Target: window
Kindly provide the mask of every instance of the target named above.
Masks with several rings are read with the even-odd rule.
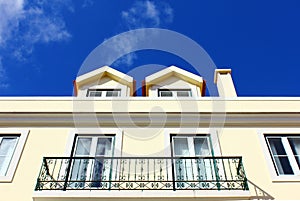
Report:
[[[13,153],[14,155],[15,150],[19,137],[20,136],[15,136],[11,135],[13,136],[0,136],[0,176],[5,176],[7,172],[9,166],[12,159]]]
[[[209,136],[204,135],[200,136],[173,136],[172,139],[173,155],[176,159],[174,161],[175,167],[176,181],[191,181],[196,179],[201,180],[211,180],[214,176],[213,163],[212,159],[204,158],[208,156],[212,156],[212,152],[210,146],[210,141]],[[191,158],[178,158],[180,157],[193,157]],[[183,183],[178,185],[184,185]]]
[[[192,97],[192,93],[190,89],[158,89],[158,96],[161,97]]]
[[[71,181],[75,181],[73,185],[76,186],[84,186],[86,182],[90,182],[90,187],[98,187],[102,185],[106,181],[110,181],[111,170],[110,166],[112,165],[112,160],[103,157],[113,157],[114,138],[115,139],[113,135],[109,136],[105,135],[98,136],[96,135],[94,136],[77,136],[75,143],[75,151],[72,156],[78,157],[73,160],[73,166],[71,174]],[[92,158],[86,158],[90,156]]]
[[[89,89],[87,93],[87,97],[117,97],[121,96],[121,90],[119,89]]]
[[[265,136],[268,146],[276,171],[277,175],[300,175],[300,135],[291,136],[283,135],[276,135],[272,136]]]
[[[12,180],[23,150],[29,131],[29,130],[7,128],[5,129],[0,129],[0,182],[11,182]]]

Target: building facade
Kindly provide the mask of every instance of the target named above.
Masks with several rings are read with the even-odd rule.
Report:
[[[74,82],[74,97],[0,97],[0,200],[44,201],[91,200],[214,200],[274,199],[300,199],[300,194],[296,192],[300,187],[300,98],[237,97],[230,69],[216,69],[215,80],[220,97],[205,97],[206,79],[174,66],[169,67],[146,77],[143,83],[143,97],[135,96],[135,79],[109,67],[105,66],[91,72],[78,76]]]

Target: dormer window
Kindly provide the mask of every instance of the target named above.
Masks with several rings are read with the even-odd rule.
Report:
[[[87,93],[87,97],[120,97],[121,95],[121,89],[89,89]]]
[[[158,89],[158,96],[161,97],[192,97],[192,94],[191,89]]]

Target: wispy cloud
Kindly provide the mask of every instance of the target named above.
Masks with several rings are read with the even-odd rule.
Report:
[[[62,11],[66,11],[73,12],[73,6],[71,0],[50,0],[52,1],[44,0],[0,0],[0,55],[3,61],[7,57],[11,57],[20,61],[27,60],[27,57],[31,55],[34,50],[36,44],[61,41],[65,41],[71,38],[71,34],[67,30],[62,14]],[[2,71],[6,69],[2,64]]]
[[[159,27],[168,23],[171,23],[173,20],[173,10],[168,4],[161,2],[155,2],[147,0],[148,1],[139,1],[135,2],[131,8],[126,11],[122,11],[121,15],[124,22],[128,27],[130,29],[140,28],[151,27]]]
[[[7,81],[7,77],[5,69],[3,68],[2,57],[0,57],[0,88],[6,88],[10,85],[5,81]]]
[[[7,48],[7,43],[20,42],[24,43],[27,45],[33,45],[40,42],[42,43],[46,43],[54,41],[60,41],[68,39],[72,36],[66,29],[65,23],[61,15],[61,11],[64,9],[73,10],[71,2],[67,0],[62,1],[58,0],[53,0],[49,1],[45,0],[36,0],[28,2],[24,0],[0,0],[0,43],[3,47]]]
[[[95,3],[94,2],[93,0],[84,0],[82,6],[82,8],[86,8],[91,6]]]
[[[127,10],[121,12],[122,21],[124,26],[129,30],[140,28],[156,28],[165,26],[167,24],[172,23],[174,15],[173,10],[168,3],[160,2],[156,2],[147,0],[145,1],[137,1]],[[115,48],[122,52],[127,52],[131,50],[133,45],[137,41],[133,38],[128,38],[128,37],[119,40],[115,43],[117,47]],[[132,66],[133,62],[138,56],[134,53],[129,53],[118,60],[118,61],[114,64],[118,66],[123,65]]]

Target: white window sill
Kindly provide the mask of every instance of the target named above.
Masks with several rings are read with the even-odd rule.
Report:
[[[176,191],[168,190],[147,190],[143,191],[139,190],[119,190],[121,191],[113,190],[112,191],[106,190],[93,190],[95,191],[84,190],[54,191],[45,190],[41,191],[34,191],[33,196],[34,200],[42,200],[45,198],[50,198],[54,199],[56,198],[61,201],[64,198],[72,198],[76,197],[81,198],[82,201],[89,200],[92,198],[102,198],[105,200],[112,197],[117,198],[137,198],[135,197],[144,198],[182,198],[180,199],[189,198],[213,198],[211,199],[217,198],[240,199],[249,199],[251,195],[249,190],[220,190],[222,191],[214,190],[180,190]]]
[[[285,182],[300,182],[300,175],[283,175],[279,176],[275,176],[272,178],[272,182],[276,183]]]
[[[27,137],[29,133],[29,129],[11,128],[1,128],[0,130],[0,134],[6,135],[15,134],[13,135],[17,134],[20,135],[19,139],[14,152],[11,160],[9,165],[5,176],[0,176],[0,183],[7,183],[12,182],[13,178],[23,151]]]

